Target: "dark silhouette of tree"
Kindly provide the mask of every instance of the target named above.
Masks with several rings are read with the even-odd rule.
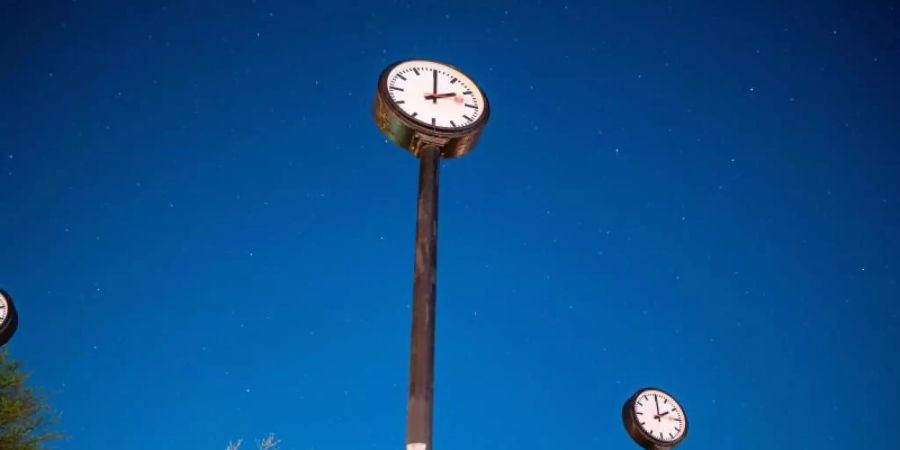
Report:
[[[55,418],[54,412],[46,401],[46,397],[27,385],[29,375],[21,370],[20,363],[10,358],[7,350],[3,349],[0,353],[0,450],[37,450],[45,448],[44,444],[50,441],[59,439],[60,435],[49,430]]]
[[[278,450],[278,447],[281,442],[280,440],[276,439],[274,433],[270,433],[266,438],[256,442],[259,450]],[[241,450],[242,440],[243,439],[239,439],[233,442],[229,442],[225,450]]]

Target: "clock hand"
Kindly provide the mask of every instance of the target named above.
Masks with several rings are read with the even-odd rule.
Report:
[[[456,93],[443,93],[439,94],[435,93],[436,94],[426,94],[425,97],[427,99],[432,99],[436,100],[436,99],[452,97],[456,96]]]
[[[437,103],[437,98],[433,96],[437,96],[438,86],[437,88],[438,80],[438,76],[437,71],[433,69],[433,95],[432,99],[435,104]]]
[[[657,415],[653,418],[655,418],[659,421],[661,421],[660,416],[661,418],[661,416],[658,403],[658,398],[655,394],[654,396],[656,405],[657,413]]]

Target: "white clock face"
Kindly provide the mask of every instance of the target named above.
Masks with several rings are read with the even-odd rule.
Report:
[[[9,314],[9,303],[5,297],[0,293],[0,325],[5,323]]]
[[[410,60],[399,64],[392,69],[387,77],[387,88],[392,101],[409,116],[423,125],[451,129],[462,128],[473,124],[485,114],[486,101],[482,92],[468,76],[453,68],[440,63],[422,60]]]
[[[684,435],[686,428],[686,417],[680,405],[669,395],[661,391],[653,389],[649,389],[641,392],[637,397],[633,406],[636,420],[639,426],[656,441],[663,442],[672,442],[678,440]]]

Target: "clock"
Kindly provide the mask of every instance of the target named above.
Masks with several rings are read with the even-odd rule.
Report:
[[[413,59],[396,62],[387,67],[379,77],[374,104],[375,120],[382,132],[395,143],[417,155],[423,146],[432,145],[441,148],[441,156],[445,158],[459,157],[468,152],[474,146],[490,115],[490,109],[487,97],[477,83],[469,76],[454,66],[438,61],[423,59]]]
[[[18,319],[17,312],[13,303],[12,297],[4,291],[0,289],[0,346],[5,345],[10,339],[16,331],[18,324]]]
[[[626,401],[623,407],[622,414],[625,427],[631,437],[641,446],[646,449],[670,449],[679,444],[687,434],[688,426],[686,414],[681,406],[673,396],[658,388],[649,387],[639,390]]]

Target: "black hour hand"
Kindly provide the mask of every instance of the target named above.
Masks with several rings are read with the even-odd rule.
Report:
[[[436,94],[426,95],[425,98],[427,99],[431,99],[435,101],[436,104],[436,99],[454,97],[456,96],[456,93],[434,93]]]

